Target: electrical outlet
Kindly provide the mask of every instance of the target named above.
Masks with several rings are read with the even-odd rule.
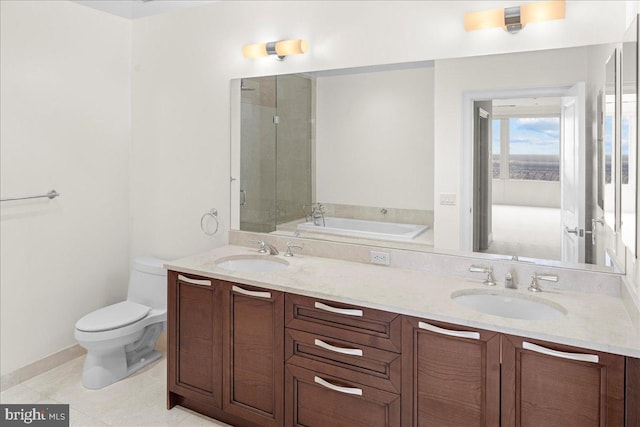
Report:
[[[440,205],[444,205],[455,206],[456,204],[456,194],[452,193],[440,193]]]
[[[390,262],[390,255],[388,252],[372,251],[370,253],[370,262],[374,264],[385,265],[389,266]]]

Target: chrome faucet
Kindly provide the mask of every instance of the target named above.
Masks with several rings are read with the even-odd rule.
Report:
[[[258,253],[262,253],[264,254],[268,253],[271,255],[277,255],[280,253],[279,252],[275,246],[266,242],[262,240],[251,240],[250,243],[256,243],[260,245],[260,247],[258,251]]]
[[[538,274],[534,272],[530,286],[528,288],[529,291],[534,292],[541,292],[542,290],[537,280],[541,280],[554,282],[558,282],[559,279],[557,275],[538,275]]]
[[[318,226],[322,225],[324,228],[325,224],[324,213],[325,213],[323,204],[317,203],[319,204],[312,204],[310,207],[310,213],[306,214],[307,220],[309,221],[313,221],[314,225]],[[320,223],[320,219],[322,220],[322,224]]]
[[[494,286],[496,285],[496,281],[493,275],[493,271],[492,267],[488,267],[472,265],[469,269],[470,272],[474,272],[485,273],[487,274],[487,278],[482,283],[488,286]]]

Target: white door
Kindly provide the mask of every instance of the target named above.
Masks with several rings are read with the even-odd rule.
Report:
[[[561,111],[561,215],[562,239],[561,262],[583,263],[585,259],[585,211],[585,169],[584,165],[585,155],[585,116],[584,83],[579,83],[568,90],[566,96],[562,96]]]

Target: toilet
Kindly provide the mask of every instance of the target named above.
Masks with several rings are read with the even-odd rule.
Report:
[[[87,350],[83,371],[83,385],[89,389],[101,389],[122,379],[161,357],[161,353],[155,350],[156,340],[166,327],[167,309],[167,274],[163,267],[164,260],[149,257],[133,260],[126,300],[94,311],[86,315],[76,322],[74,335],[79,344]]]

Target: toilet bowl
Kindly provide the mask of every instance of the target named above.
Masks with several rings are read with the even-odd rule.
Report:
[[[76,322],[74,335],[79,344],[87,350],[83,371],[83,385],[90,389],[100,389],[124,378],[161,357],[161,353],[155,350],[156,340],[166,327],[167,305],[167,276],[163,266],[163,261],[155,258],[147,257],[133,260],[127,296],[127,300],[94,311],[86,315]]]

